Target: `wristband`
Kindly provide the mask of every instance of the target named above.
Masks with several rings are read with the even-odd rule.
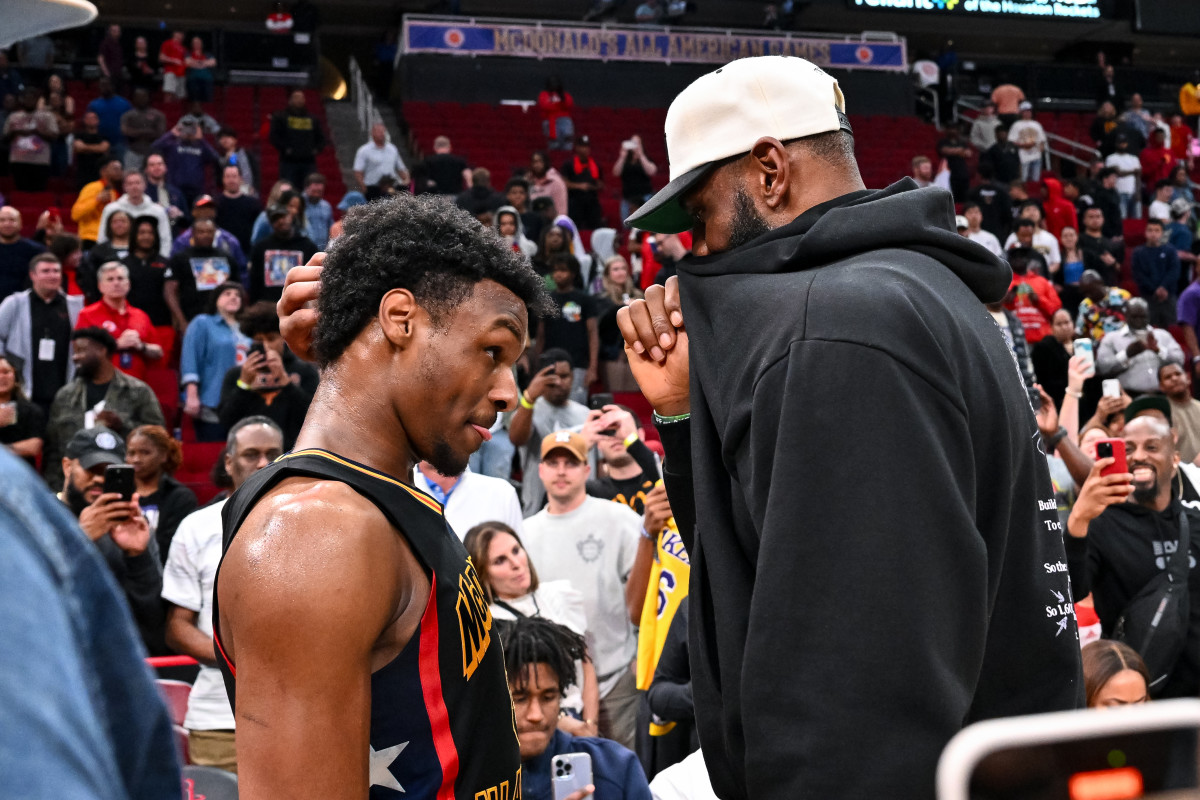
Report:
[[[236,382],[236,386],[241,389],[248,391],[252,391],[252,388],[242,380],[239,378]]]
[[[638,441],[638,435],[636,431],[627,436],[624,440],[623,445],[627,449],[634,443]]]
[[[1199,362],[1200,362],[1200,355],[1196,355],[1198,356],[1194,356],[1191,360],[1191,363],[1194,365]]]
[[[1067,435],[1067,430],[1060,426],[1056,432],[1047,437],[1043,434],[1043,441],[1046,446],[1047,454],[1053,454],[1059,444]]]
[[[656,412],[652,412],[653,422],[657,425],[676,423],[690,419],[690,413],[691,412],[673,416],[664,416],[660,415]]]
[[[1083,393],[1080,391],[1074,391],[1069,388],[1068,387],[1065,391],[1066,394],[1078,400],[1082,399]]]
[[[640,531],[641,538],[654,542],[658,539],[649,533],[644,526],[643,526]]]
[[[523,391],[519,399],[519,403],[521,407],[530,410],[534,409],[534,403],[530,400],[528,396],[527,391]]]

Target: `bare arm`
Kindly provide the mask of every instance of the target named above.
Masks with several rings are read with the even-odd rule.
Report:
[[[646,496],[644,503],[643,530],[653,538],[640,537],[634,563],[625,587],[625,597],[627,609],[632,624],[639,625],[648,590],[649,577],[657,542],[672,515],[671,506],[661,479]]]
[[[291,479],[279,485],[249,516],[226,554],[219,586],[221,643],[238,670],[236,715],[239,741],[239,791],[243,800],[297,796],[360,800],[368,794],[371,672],[395,656],[377,647],[402,604],[424,606],[429,585],[411,553],[377,509],[343,485]],[[405,634],[389,646],[402,648],[416,628],[417,616]],[[425,581],[423,594],[412,585],[413,578]],[[271,534],[286,530],[286,538]]]
[[[36,458],[41,455],[43,447],[43,439],[36,437],[29,438],[17,441],[8,446],[15,455],[24,458]]]
[[[193,657],[205,666],[216,667],[213,639],[199,630],[197,626],[198,612],[168,603],[168,614],[165,636],[167,645],[178,653]]]
[[[187,319],[183,312],[179,302],[179,282],[175,280],[164,281],[164,300],[170,311],[175,328],[181,332],[186,331],[187,325]]]

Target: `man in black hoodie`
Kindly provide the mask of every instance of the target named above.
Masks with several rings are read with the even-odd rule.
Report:
[[[1098,459],[1081,489],[1068,521],[1067,553],[1072,585],[1081,596],[1091,591],[1104,636],[1111,636],[1117,619],[1143,588],[1166,568],[1168,559],[1175,555],[1179,543],[1181,514],[1188,520],[1191,567],[1188,573],[1188,594],[1191,604],[1186,644],[1178,661],[1161,686],[1148,687],[1156,698],[1195,697],[1200,690],[1200,572],[1193,568],[1200,555],[1200,497],[1191,480],[1179,479],[1180,461],[1170,420],[1146,414],[1127,421],[1124,432],[1129,473],[1104,476],[1099,474],[1113,459]]]
[[[1079,648],[1053,491],[1033,414],[1010,351],[982,304],[1002,299],[1012,276],[1007,265],[956,232],[951,195],[904,180],[881,191],[867,191],[859,177],[841,91],[834,79],[801,58],[763,57],[738,60],[694,82],[673,102],[665,122],[672,182],[627,222],[660,233],[693,229],[693,257],[679,264],[679,275],[618,315],[634,374],[654,409],[666,452],[664,478],[692,563],[691,655],[697,724],[714,789],[721,798],[932,797],[937,757],[962,725],[986,718],[1074,708],[1083,704]]]
[[[326,139],[320,123],[307,109],[305,94],[299,89],[290,94],[287,106],[272,116],[269,134],[270,143],[278,150],[280,160],[279,171],[281,179],[287,180],[297,187],[303,186],[306,177],[316,171],[316,156],[326,145]]]

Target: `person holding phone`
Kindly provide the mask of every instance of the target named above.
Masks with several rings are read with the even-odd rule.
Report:
[[[552,348],[543,351],[537,363],[537,371],[527,387],[520,395],[519,404],[509,423],[509,439],[515,447],[522,449],[522,462],[523,476],[521,495],[523,513],[527,516],[537,513],[545,503],[545,488],[538,476],[538,465],[541,460],[540,444],[546,435],[559,430],[580,430],[589,417],[589,408],[571,398],[573,379],[571,356],[564,350]]]
[[[1180,461],[1170,423],[1156,414],[1130,418],[1122,435],[1129,472],[1105,474],[1119,459],[1104,456],[1097,460],[1078,495],[1068,522],[1065,544],[1073,593],[1080,598],[1091,592],[1104,636],[1111,637],[1118,619],[1138,594],[1167,567],[1167,561],[1176,554],[1182,514],[1187,516],[1191,565],[1200,559],[1200,537],[1189,532],[1200,531],[1200,497],[1191,481],[1178,478]],[[1200,571],[1190,568],[1187,591],[1191,606],[1186,642],[1180,658],[1162,686],[1152,687],[1155,698],[1194,696],[1200,691],[1200,598]]]
[[[278,317],[273,304],[263,301],[248,308],[239,316],[239,328],[242,335],[252,340],[245,360],[239,365],[228,368],[223,381],[217,411],[219,423],[227,429],[246,417],[260,415],[270,418],[284,431],[285,450],[290,449],[302,426],[319,379],[313,367],[295,359],[279,334]]]
[[[522,763],[522,797],[526,800],[649,800],[651,796],[646,777],[634,753],[617,743],[606,738],[573,736],[557,728],[562,695],[576,680],[575,662],[586,657],[584,638],[570,629],[542,617],[531,616],[496,622],[499,636],[504,645],[505,663],[514,709]],[[566,795],[554,791],[554,758],[570,754],[575,770],[591,768],[591,783]]]
[[[124,593],[144,644],[152,654],[166,654],[164,636],[165,617],[160,597],[162,586],[162,569],[155,541],[146,518],[139,505],[139,497],[133,490],[133,468],[125,464],[125,445],[119,436],[103,424],[77,432],[67,444],[61,462],[64,479],[59,497],[76,517],[83,532],[94,544]],[[108,467],[117,467],[128,471],[127,492],[110,491],[115,487],[111,479],[106,483]]]
[[[1184,364],[1184,356],[1181,347],[1167,330],[1150,326],[1150,306],[1144,298],[1134,298],[1127,303],[1126,325],[1105,335],[1096,351],[1097,373],[1104,378],[1117,378],[1124,390],[1134,396],[1159,392],[1159,368],[1166,363]]]

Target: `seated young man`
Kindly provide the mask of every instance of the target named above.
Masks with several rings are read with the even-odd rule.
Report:
[[[523,800],[550,800],[554,797],[552,760],[555,756],[570,753],[586,753],[591,757],[593,787],[572,793],[566,800],[650,800],[651,796],[646,777],[635,754],[614,741],[596,737],[575,737],[557,728],[562,694],[576,679],[575,661],[584,657],[585,643],[583,638],[569,629],[541,617],[522,617],[510,622],[497,620],[515,714],[522,766]]]
[[[414,464],[424,459],[445,475],[460,474],[500,413],[516,408],[518,391],[511,372],[527,335],[527,307],[540,314],[550,308],[540,277],[495,235],[438,196],[400,196],[353,209],[325,261],[314,340],[322,376],[294,451],[253,474],[223,508],[225,552],[213,590],[213,638],[236,718],[240,798],[320,797],[326,800],[510,797],[519,795],[521,768],[501,654],[479,578],[458,537],[448,528],[440,504],[411,486]]]

